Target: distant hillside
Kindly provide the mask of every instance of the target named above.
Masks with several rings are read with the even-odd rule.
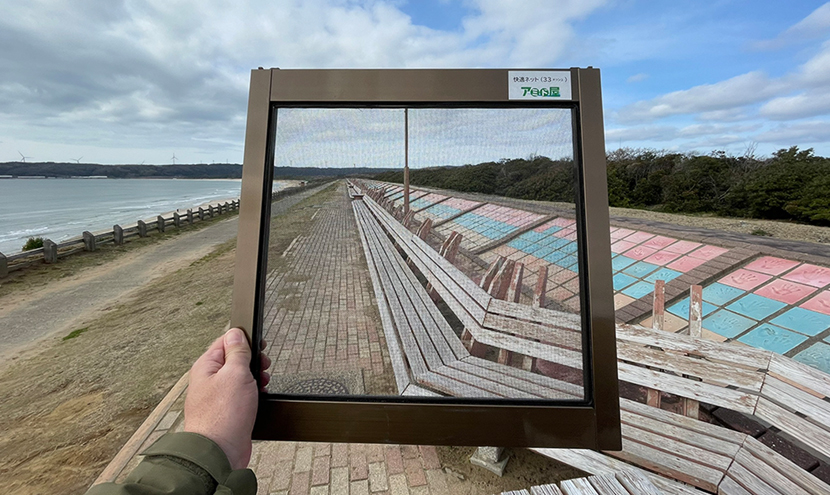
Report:
[[[75,176],[105,176],[111,178],[223,178],[242,178],[242,164],[188,164],[166,165],[103,165],[99,164],[42,162],[38,163],[7,162],[0,164],[0,175],[23,176],[41,176],[65,178]],[[275,178],[295,179],[325,177],[368,176],[391,169],[353,168],[307,168],[275,167]]]

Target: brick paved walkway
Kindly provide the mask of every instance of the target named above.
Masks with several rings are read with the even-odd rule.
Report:
[[[338,187],[320,207],[306,233],[300,236],[279,260],[269,261],[269,274],[264,323],[264,337],[269,343],[268,353],[273,362],[272,369],[274,387],[269,387],[269,391],[278,392],[282,377],[289,379],[299,376],[318,376],[332,378],[331,370],[361,372],[366,394],[396,394],[394,379],[369,275],[351,208],[343,187]],[[361,387],[356,391],[353,384],[348,384],[350,393],[362,393]]]
[[[261,494],[309,494],[313,495],[332,494],[444,494],[471,493],[473,486],[455,476],[445,473],[439,460],[435,447],[415,446],[277,442],[260,442],[255,444],[250,466],[257,475]]]

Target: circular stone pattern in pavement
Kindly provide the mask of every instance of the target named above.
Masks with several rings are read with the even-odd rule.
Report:
[[[290,394],[309,395],[349,395],[348,387],[343,383],[336,380],[325,378],[313,378],[294,383],[289,387],[284,390],[284,393]]]

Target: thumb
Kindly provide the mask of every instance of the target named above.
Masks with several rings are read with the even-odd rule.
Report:
[[[237,366],[241,365],[247,367],[251,360],[251,349],[245,334],[240,328],[232,328],[224,335],[225,363]]]

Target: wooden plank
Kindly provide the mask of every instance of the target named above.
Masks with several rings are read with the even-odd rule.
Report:
[[[727,477],[720,483],[717,494],[722,495],[754,495],[748,491],[731,478]]]
[[[611,474],[623,471],[636,471],[649,479],[659,490],[671,495],[701,495],[701,492],[692,487],[650,472],[644,471],[637,467],[604,454],[586,449],[557,449],[531,448],[530,450],[577,468],[583,471],[594,474]]]
[[[565,365],[578,369],[582,369],[582,353],[568,349],[555,347],[548,344],[533,341],[503,333],[495,332],[477,327],[468,327],[474,338],[480,343],[498,348],[505,349],[525,355]]]
[[[602,495],[597,492],[586,478],[578,478],[560,482],[560,488],[565,495]]]
[[[775,353],[747,346],[727,345],[703,339],[698,339],[687,336],[665,332],[660,332],[637,325],[617,324],[617,336],[618,340],[658,347],[668,350],[703,356],[708,360],[756,370],[765,370],[771,365],[770,360]],[[828,390],[830,390],[830,378],[828,378]]]
[[[761,389],[765,375],[761,372],[742,369],[727,365],[674,353],[670,353],[660,350],[625,341],[617,341],[617,358],[634,363],[668,370],[686,375],[690,375],[701,378],[705,382],[725,386],[732,386],[757,392]]]
[[[578,332],[582,332],[580,315],[534,306],[517,304],[506,301],[491,298],[489,304],[486,308],[489,312],[497,315],[529,321],[541,322],[549,325],[567,329]]]
[[[608,454],[661,474],[693,485],[709,491],[714,492],[724,476],[723,471],[701,464],[694,463],[687,459],[623,437],[623,451],[607,452]]]
[[[621,398],[620,400],[621,410],[625,410],[636,414],[640,416],[650,418],[665,423],[669,423],[677,425],[689,431],[702,435],[719,438],[740,447],[746,439],[747,435],[733,430],[702,421],[696,420],[685,416],[661,409],[651,407],[629,399]]]
[[[659,451],[675,456],[686,459],[688,464],[693,464],[707,467],[724,473],[732,462],[732,456],[715,452],[714,442],[710,440],[693,439],[693,435],[682,435],[679,439],[666,434],[655,433],[644,428],[623,422],[621,426],[623,438],[642,444]],[[654,458],[655,465],[660,463],[660,455]],[[717,449],[724,449],[722,443]],[[737,453],[737,447],[732,451]],[[670,429],[667,424],[666,430]],[[706,447],[697,446],[701,444]]]
[[[373,257],[368,245],[364,223],[365,217],[357,210],[366,206],[361,203],[353,203],[353,209],[359,230],[361,242],[368,267],[373,289],[378,306],[382,326],[396,383],[398,393],[402,395],[410,383],[409,377],[406,367],[403,352],[400,347],[397,335],[391,317],[389,307],[382,289]]]
[[[830,428],[830,402],[818,398],[792,385],[772,376],[767,376],[761,391],[761,395],[788,409],[796,411],[815,421],[818,425],[822,425],[826,429]]]
[[[616,478],[628,491],[631,495],[661,495],[661,493],[647,477],[638,471],[631,470],[627,470],[616,473]]]
[[[546,303],[546,297],[548,277],[548,264],[540,266],[537,272],[537,282],[535,287],[532,306],[537,307],[544,307]]]
[[[782,431],[825,456],[830,456],[830,432],[823,428],[790,412],[774,403],[768,399],[760,397],[755,414],[758,418],[774,425]]]
[[[483,377],[482,374],[474,375],[450,366],[445,365],[433,370],[433,373],[441,375],[460,383],[466,384],[472,387],[484,390],[498,396],[506,398],[521,398],[530,399],[539,398],[539,396],[504,384],[490,379],[490,377]]]
[[[743,448],[735,455],[735,461],[726,474],[745,486],[751,486],[742,480],[742,478],[754,477],[764,481],[765,484],[775,490],[775,493],[780,493],[790,495],[811,495],[809,492],[779,472],[764,460],[756,457]],[[800,470],[796,465],[790,466],[795,469]],[[740,473],[735,471],[740,467]]]
[[[486,368],[492,371],[502,373],[509,376],[529,382],[537,386],[547,390],[558,391],[560,395],[556,396],[557,398],[568,399],[582,399],[584,396],[584,390],[581,386],[535,373],[525,371],[517,368],[506,366],[501,366],[493,362],[472,356],[463,359],[463,361],[478,367]]]
[[[447,367],[460,371],[471,377],[479,377],[486,380],[518,390],[524,393],[526,397],[533,398],[547,398],[551,393],[544,393],[548,390],[518,378],[492,371],[486,368],[477,367],[465,361],[457,361],[447,365]],[[501,368],[507,368],[503,364]]]
[[[681,443],[696,447],[729,459],[725,460],[718,458],[710,461],[702,457],[695,461],[705,463],[711,466],[726,469],[732,457],[737,453],[741,446],[720,438],[703,434],[698,431],[688,430],[677,424],[660,421],[633,413],[625,410],[621,410],[621,421],[626,424],[639,430],[643,430]],[[648,438],[656,440],[655,447],[661,448],[659,438],[650,435],[647,437],[642,435],[643,439]],[[633,435],[637,434],[637,430],[628,430]]]
[[[415,378],[417,382],[452,396],[468,398],[499,398],[500,396],[492,392],[463,383],[433,372],[429,372]]]
[[[748,437],[745,442],[743,450],[761,463],[769,466],[787,480],[795,484],[812,495],[817,495],[830,493],[830,486],[812,475],[804,471],[782,455],[752,437]],[[780,482],[782,488],[789,486],[777,476],[763,476],[777,487]],[[746,462],[742,464],[749,469],[754,471],[754,463]],[[740,451],[737,457],[743,458]]]
[[[495,278],[504,264],[507,259],[503,256],[497,256],[490,264],[479,282],[479,287],[485,290],[490,294],[490,286],[492,282]]]
[[[608,475],[594,476],[587,478],[590,483],[599,494],[604,495],[630,495],[627,489],[616,479],[615,475],[609,474]]]
[[[665,280],[656,280],[653,297],[652,326],[653,330],[664,331],[665,313]]]
[[[749,414],[754,414],[758,399],[756,395],[701,382],[685,379],[680,377],[643,368],[623,362],[618,362],[618,369],[619,379],[647,387],[666,391],[670,393],[724,407]]]
[[[830,397],[830,375],[809,366],[778,354],[774,354],[768,366],[770,372],[776,374],[781,378],[805,387],[805,391],[811,390],[819,394],[824,397]]]
[[[775,489],[757,476],[738,463],[734,463],[730,468],[728,474],[728,478],[735,481],[750,493],[757,495],[782,495],[779,491]],[[789,492],[785,495],[795,495]]]
[[[537,322],[525,321],[507,317],[493,313],[488,312],[485,317],[482,326],[495,332],[503,332],[520,336],[531,339],[536,339],[553,344],[559,347],[577,350],[581,350],[582,346],[582,333],[561,327],[555,328]]]
[[[699,285],[691,285],[690,290],[689,325],[689,334],[691,337],[700,338],[702,331],[702,287]]]
[[[552,484],[545,485],[541,485],[530,487],[530,495],[563,495],[560,489],[556,485]]]

